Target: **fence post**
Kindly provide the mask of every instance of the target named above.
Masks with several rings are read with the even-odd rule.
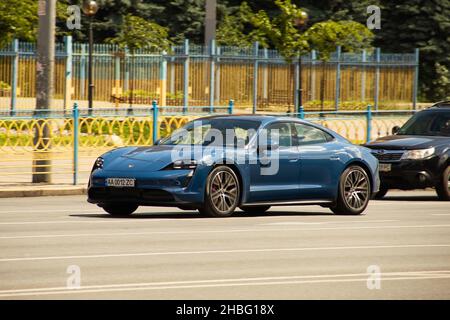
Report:
[[[214,109],[214,102],[215,98],[214,93],[215,71],[215,41],[216,40],[212,39],[210,45],[210,76],[209,93],[209,97],[210,113],[213,113]]]
[[[365,101],[366,82],[366,65],[365,65],[367,61],[366,58],[366,49],[363,49],[362,52],[362,64],[361,83],[361,101]]]
[[[158,139],[159,132],[158,125],[158,107],[157,102],[158,101],[154,100],[152,102],[152,108],[153,126],[153,133],[152,131],[153,145]]]
[[[119,97],[124,93],[119,89],[120,87],[120,76],[121,72],[120,67],[121,69],[120,63],[121,65],[121,59],[120,55],[116,52],[115,51],[114,64],[114,68],[115,86],[114,95],[116,98],[115,97],[116,102],[115,104],[116,108],[118,107],[119,103]]]
[[[340,90],[341,70],[341,62],[340,64],[341,56],[341,46],[337,46],[337,57],[336,76],[335,95],[335,110],[337,111],[339,110]]]
[[[316,63],[317,57],[316,52],[317,51],[313,50],[311,52],[311,68],[310,87],[310,100],[315,100],[316,92]]]
[[[265,48],[263,50],[264,59],[263,74],[263,89],[262,87],[263,93],[263,103],[268,103],[268,64],[268,50],[269,49]]]
[[[259,43],[256,41],[254,44],[254,55],[255,55],[253,75],[253,114],[255,114],[257,110],[257,104],[258,84],[258,67],[259,47]]]
[[[159,104],[162,106],[166,106],[166,102],[167,82],[167,61],[165,56],[167,52],[163,52],[161,56],[160,75],[160,95]]]
[[[14,55],[13,57],[11,75],[12,75],[11,88],[11,103],[10,108],[11,108],[10,112],[13,117],[15,114],[16,107],[17,101],[17,92],[19,61],[19,40],[14,38],[13,43],[13,49]]]
[[[293,89],[293,97],[294,113],[300,112],[299,111],[300,104],[299,97],[299,90],[301,83],[300,85],[299,78],[301,82],[301,80],[300,71],[301,73],[301,68],[300,64],[301,62],[301,58],[297,56],[296,62],[293,62],[294,69],[294,73],[293,75],[294,79],[293,84],[294,88]]]
[[[85,84],[86,74],[85,76],[86,68],[86,44],[81,44],[80,63],[80,82],[79,80],[80,88],[80,99],[84,99],[85,97],[85,88],[86,82]]]
[[[79,113],[78,104],[74,102],[73,109],[73,185],[76,185],[78,180],[78,158],[79,136]]]
[[[215,100],[220,106],[221,96],[221,87],[220,89],[221,83],[221,58],[220,60],[221,52],[221,48],[220,46],[216,46],[216,57],[217,55],[216,62],[215,81]]]
[[[186,113],[187,111],[189,95],[189,40],[185,38],[184,45],[184,55],[185,55],[183,71],[183,113]]]
[[[372,109],[371,105],[369,105],[367,106],[366,119],[366,143],[370,142],[371,140],[372,122]]]
[[[63,106],[64,112],[65,113],[69,105],[71,105],[72,87],[72,71],[73,55],[72,40],[72,36],[67,36],[64,38],[66,53],[65,78],[64,102]]]
[[[419,69],[419,48],[416,48],[415,51],[415,67],[413,83],[413,110],[416,110],[417,108],[417,93],[418,89]]]
[[[379,92],[380,72],[380,64],[381,60],[380,53],[380,48],[376,48],[376,69],[375,88],[375,95],[374,100],[375,106],[375,110],[378,111],[379,103]]]
[[[228,108],[228,112],[229,114],[233,114],[234,105],[234,101],[235,100],[231,99],[230,98]]]

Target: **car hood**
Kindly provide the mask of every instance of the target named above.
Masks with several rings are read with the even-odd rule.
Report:
[[[400,150],[424,149],[432,147],[450,142],[450,137],[432,136],[426,136],[404,135],[392,135],[390,136],[383,137],[365,145],[367,147],[373,149]]]
[[[152,171],[156,171],[162,169],[177,159],[172,159],[172,152],[173,146],[151,146],[147,147],[142,147],[132,148],[123,153],[118,156],[114,156],[113,154],[105,159],[104,168],[106,170],[118,170],[137,171],[141,170]]]

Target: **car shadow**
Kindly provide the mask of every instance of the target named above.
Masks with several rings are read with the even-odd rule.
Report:
[[[69,217],[88,218],[117,219],[218,219],[213,217],[206,217],[195,211],[189,211],[187,212],[173,212],[155,213],[151,213],[139,212],[129,216],[123,217],[117,216],[113,216],[106,213],[92,214],[70,214]],[[333,215],[333,213],[323,212],[314,212],[282,211],[275,211],[258,214],[246,214],[238,210],[231,218],[249,218],[253,217],[288,216],[293,216],[291,217],[300,216],[328,216]]]

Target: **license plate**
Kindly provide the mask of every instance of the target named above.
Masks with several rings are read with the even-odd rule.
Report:
[[[134,187],[135,185],[135,179],[131,178],[107,178],[106,181],[106,185],[112,187]]]
[[[391,170],[391,164],[381,163],[379,165],[379,171],[382,172],[390,172]]]

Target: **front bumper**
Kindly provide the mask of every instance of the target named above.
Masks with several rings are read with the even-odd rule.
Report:
[[[197,184],[190,170],[174,170],[160,171],[148,173],[142,173],[138,176],[134,176],[120,172],[98,170],[93,172],[90,178],[87,194],[88,194],[88,202],[97,204],[102,207],[105,204],[124,202],[138,204],[136,205],[162,206],[199,205],[203,200],[203,194]],[[112,187],[106,185],[106,178],[135,178],[135,187]]]
[[[387,164],[391,164],[391,170],[387,172],[380,171],[381,187],[389,189],[400,189],[407,190],[434,187],[439,179],[439,175],[441,171],[438,157],[433,157],[429,159],[419,160],[404,160],[393,162],[386,162],[380,161],[381,164],[385,163]]]

